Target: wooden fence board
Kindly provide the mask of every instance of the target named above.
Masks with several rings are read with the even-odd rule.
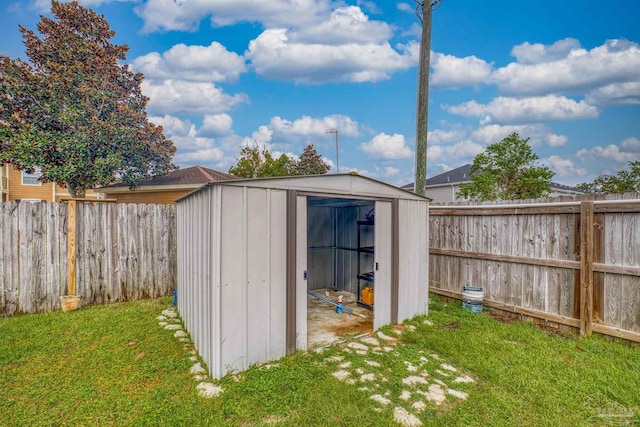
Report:
[[[175,246],[176,238],[175,205],[132,205],[105,203],[77,203],[76,240],[76,293],[83,296],[83,304],[99,304],[148,297],[156,297],[170,294],[176,285],[176,253]],[[36,313],[60,309],[59,296],[66,295],[68,265],[67,240],[68,203],[47,203],[5,202],[0,204],[0,316],[5,317],[20,313]]]
[[[622,276],[617,274],[606,274],[604,279],[605,285],[605,324],[616,327],[621,327],[622,312],[621,308],[622,300]],[[619,242],[619,236],[622,236],[622,214],[612,214],[606,215],[605,220],[606,241],[605,245],[605,263],[613,265],[622,265],[622,251],[623,247]]]
[[[621,282],[622,292],[622,307],[620,327],[625,330],[640,332],[640,277],[635,277],[628,275],[624,275]],[[640,266],[640,248],[638,244],[640,241],[640,213],[623,213],[623,236],[627,236],[623,243],[623,255],[622,264],[628,266]]]
[[[484,287],[486,300],[521,313],[544,313],[543,319],[571,319],[562,324],[582,325],[585,331],[591,327],[594,331],[635,340],[640,336],[640,193],[623,199],[619,197],[593,202],[593,233],[588,233],[593,262],[588,262],[588,269],[581,264],[582,231],[580,201],[553,205],[549,210],[541,203],[507,206],[488,203],[481,206],[431,206],[429,221],[439,227],[430,226],[430,277],[433,290],[446,295],[459,294],[467,283]],[[583,308],[592,304],[592,319],[580,315],[580,297],[583,283],[588,279],[591,301],[583,300]],[[446,230],[443,235],[438,234],[438,230]],[[581,280],[581,270],[587,271]]]

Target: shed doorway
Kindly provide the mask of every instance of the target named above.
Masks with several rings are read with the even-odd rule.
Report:
[[[308,196],[306,200],[306,298],[307,348],[327,346],[347,334],[373,333],[378,306],[382,307],[381,312],[389,311],[383,308],[390,303],[383,290],[390,287],[390,283],[380,283],[385,277],[385,270],[389,270],[390,256],[379,256],[390,250],[390,241],[383,247],[377,247],[381,242],[377,233],[385,234],[386,229],[390,230],[390,214],[377,219],[377,206],[387,207],[390,203],[370,200]],[[327,301],[338,303],[340,296],[346,310],[337,314],[336,307]],[[384,257],[387,265],[381,270],[381,261]],[[348,309],[360,314],[366,318],[350,314]]]

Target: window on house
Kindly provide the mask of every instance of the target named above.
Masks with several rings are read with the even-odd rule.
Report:
[[[38,181],[41,175],[41,168],[38,167],[34,168],[34,169],[33,173],[29,173],[25,170],[22,171],[22,184],[25,185],[41,185],[41,181]]]

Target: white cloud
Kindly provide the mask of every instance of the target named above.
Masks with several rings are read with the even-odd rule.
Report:
[[[449,55],[433,52],[431,54],[431,66],[433,71],[430,77],[430,81],[434,88],[454,88],[485,83],[490,79],[493,65],[473,56],[461,58]]]
[[[132,64],[134,69],[143,73],[147,78],[156,79],[175,79],[195,81],[216,82],[233,82],[237,80],[240,74],[246,71],[245,59],[234,52],[229,52],[223,45],[214,41],[208,46],[188,46],[184,44],[177,44],[161,54],[157,52],[152,52],[134,59]]]
[[[585,99],[586,102],[592,105],[604,106],[619,105],[633,105],[640,104],[640,81],[634,82],[616,83],[598,88],[588,93]]]
[[[203,117],[203,121],[200,133],[204,135],[213,136],[220,136],[229,134],[231,131],[233,123],[233,119],[229,115],[225,113],[212,115],[208,114]]]
[[[499,142],[507,136],[513,133],[517,133],[524,138],[530,138],[531,145],[535,147],[543,144],[552,147],[557,147],[565,145],[568,141],[566,136],[552,133],[545,125],[539,124],[515,125],[501,125],[491,124],[483,126],[472,132],[472,139],[487,145]]]
[[[404,12],[411,13],[415,13],[415,6],[410,5],[409,3],[400,2],[396,4],[397,9]]]
[[[638,160],[640,157],[640,151],[637,146],[630,144],[626,144],[622,151],[619,145],[611,144],[605,147],[597,146],[590,149],[583,149],[577,152],[576,156],[581,159],[594,158],[599,158],[611,159],[619,163]],[[623,151],[628,149],[630,151]]]
[[[557,155],[553,155],[544,160],[542,164],[546,163],[550,168],[555,173],[557,177],[575,177],[576,175],[582,177],[587,175],[587,171],[583,168],[577,167],[575,163],[571,160],[562,158]]]
[[[403,31],[400,35],[404,37],[411,37],[416,38],[420,41],[422,34],[422,26],[415,22],[411,24],[411,25],[407,30]],[[419,55],[416,55],[417,58],[419,58]]]
[[[452,130],[448,131],[440,129],[436,129],[428,132],[428,143],[438,144],[448,142],[460,141],[465,136],[465,132],[461,130]]]
[[[640,153],[640,139],[636,137],[631,137],[622,141],[621,146],[624,150],[628,150],[630,152]]]
[[[413,153],[406,143],[404,135],[398,134],[388,135],[384,133],[380,133],[372,138],[369,142],[360,144],[359,148],[371,156],[376,158],[391,159],[406,159],[412,157]]]
[[[367,11],[372,14],[378,14],[382,13],[382,12],[378,6],[374,1],[364,0],[357,0],[357,5],[360,6]]]
[[[163,127],[163,133],[169,138],[176,136],[189,136],[187,135],[196,136],[196,127],[188,120],[183,120],[177,117],[167,114],[163,116],[149,116],[149,121],[155,124]]]
[[[294,42],[290,36],[290,31],[285,29],[267,29],[255,39],[250,42],[246,57],[251,60],[251,64],[257,74],[268,79],[292,80],[298,83],[317,83],[333,81],[370,82],[388,79],[391,73],[407,69],[415,65],[415,42],[398,46],[400,51],[393,49],[388,42],[372,43],[348,43],[336,45]]]
[[[195,0],[185,1],[163,0],[148,0],[136,7],[135,11],[144,21],[143,32],[149,32],[165,30],[193,31],[197,29],[201,20],[206,17],[210,17],[212,26],[220,27],[241,22],[257,22],[267,26],[306,26],[316,21],[317,17],[327,13],[330,8],[330,0],[224,0]]]
[[[566,58],[572,51],[580,49],[580,44],[578,40],[571,38],[566,38],[556,42],[551,45],[544,45],[540,43],[531,44],[528,42],[512,47],[511,55],[515,57],[518,63],[525,64],[536,64],[560,60]]]
[[[143,93],[150,98],[148,105],[149,112],[162,114],[169,113],[187,112],[194,113],[216,113],[228,111],[239,103],[248,102],[248,97],[244,94],[228,95],[220,88],[211,83],[188,82],[177,80],[166,80],[161,84],[156,84],[149,80],[145,80],[142,84]]]
[[[551,46],[529,45],[521,45],[514,48],[516,57],[525,63],[512,63],[495,71],[491,79],[504,94],[531,95],[553,93],[582,93],[615,83],[635,82],[639,81],[640,57],[640,44],[631,41],[619,39],[607,41],[602,45],[588,51],[576,46],[574,41],[565,39]]]
[[[495,122],[500,123],[531,123],[549,121],[571,120],[593,118],[597,118],[599,114],[597,108],[587,104],[583,101],[578,102],[563,96],[548,95],[539,97],[519,98],[500,97],[493,99],[489,104],[480,104],[475,101],[471,101],[455,106],[443,106],[443,108],[451,113],[468,117],[484,118],[483,123]]]
[[[337,45],[351,43],[370,45],[382,43],[392,36],[392,29],[388,24],[382,21],[370,21],[358,6],[350,6],[338,8],[332,12],[328,20],[323,21],[317,24],[306,27],[301,27],[288,33],[289,39],[292,43],[310,44],[316,43],[324,45]]]
[[[28,8],[34,10],[44,13],[51,11],[51,0],[33,0],[28,3]],[[115,2],[136,2],[139,0],[78,0],[79,4],[83,6],[93,8],[98,7],[104,4]],[[17,2],[13,4],[12,9],[19,10],[21,4]],[[60,0],[64,3],[71,1],[72,0]]]
[[[279,133],[287,135],[302,136],[326,136],[328,130],[338,129],[339,136],[352,137],[360,136],[357,122],[347,116],[341,115],[331,115],[320,118],[313,118],[308,116],[304,116],[299,119],[292,121],[276,116],[270,120],[270,128]]]
[[[450,160],[454,159],[458,162],[463,163],[467,163],[473,160],[474,157],[484,151],[483,145],[470,140],[465,140],[452,145],[437,145],[429,146],[427,152],[428,161],[430,162],[440,160],[450,161]]]
[[[191,165],[200,165],[213,162],[221,162],[224,158],[224,154],[221,149],[215,147],[211,148],[207,148],[183,153],[179,151],[174,158],[174,162],[184,166]]]

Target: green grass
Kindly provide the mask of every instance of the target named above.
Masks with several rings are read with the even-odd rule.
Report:
[[[417,415],[425,425],[444,426],[468,425],[595,426],[608,420],[597,415],[625,409],[640,424],[640,351],[637,346],[595,337],[587,339],[549,333],[522,322],[502,324],[489,317],[464,311],[456,304],[447,305],[433,298],[428,317],[411,320],[416,331],[406,331],[393,351],[362,355],[347,353],[341,345],[319,352],[301,353],[276,361],[270,368],[256,367],[216,382],[224,388],[223,394],[213,400],[199,397],[189,369],[193,363],[182,343],[173,337],[173,332],[162,329],[155,318],[171,303],[169,298],[92,307],[69,313],[60,312],[0,319],[0,425],[49,425],[299,425],[393,426],[393,407],[410,405],[396,398],[405,388],[400,381],[409,374],[405,362],[420,363],[433,380],[440,363],[450,364],[474,378],[476,383],[456,385],[456,389],[469,393],[466,400],[449,397],[440,407],[428,402],[427,408]],[[338,355],[355,366],[367,366],[365,361],[378,361],[382,366],[366,368],[384,380],[374,392],[387,392],[393,403],[386,408],[369,398],[374,391],[359,390],[363,383],[347,384],[331,376],[339,363],[326,360]],[[424,324],[428,318],[434,325]]]

